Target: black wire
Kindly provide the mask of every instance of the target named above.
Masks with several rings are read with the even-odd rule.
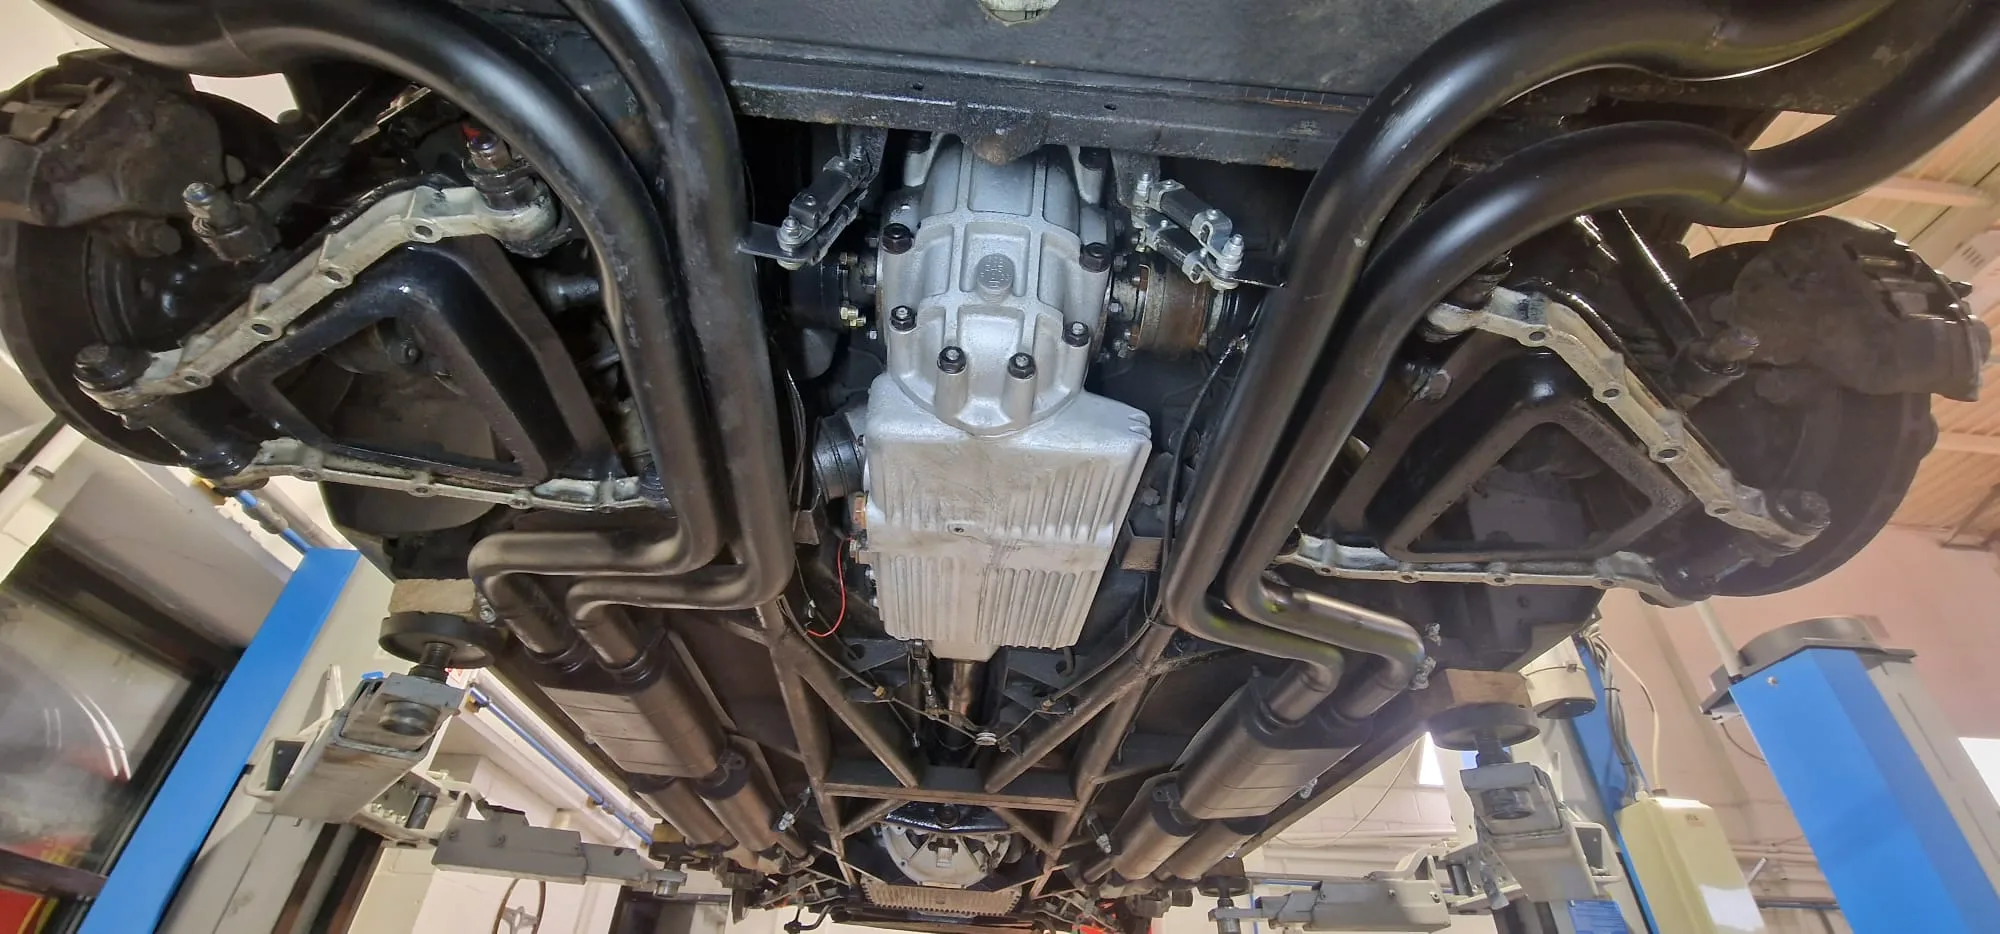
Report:
[[[266,176],[257,182],[241,200],[256,206],[271,222],[279,221],[298,197],[323,171],[337,167],[346,161],[363,129],[378,126],[388,117],[400,112],[391,108],[412,86],[399,79],[377,78],[355,92],[295,145]]]
[[[1079,689],[1101,674],[1117,661],[1134,651],[1146,633],[1155,623],[1149,619],[1146,623],[1136,628],[1118,650],[1108,654],[1093,666],[1090,671],[1072,681],[1064,687],[1042,699],[1043,704],[1047,704],[1065,697]],[[1023,728],[1036,717],[1048,711],[1034,707],[1016,723],[998,737],[998,741],[1002,743]]]
[[[1613,737],[1613,748],[1625,775],[1627,790],[1624,797],[1627,801],[1635,799],[1636,792],[1648,789],[1643,770],[1638,763],[1636,751],[1631,744],[1626,722],[1621,689],[1617,686],[1611,664],[1611,650],[1601,637],[1593,635],[1585,638],[1584,642],[1598,668],[1605,699],[1604,705],[1607,723]]]
[[[1767,760],[1743,745],[1728,729],[1729,720],[1718,721],[1718,728],[1727,741],[1744,755],[1760,763],[1768,765]]]
[[[1158,569],[1163,574],[1167,571],[1171,557],[1173,537],[1178,516],[1178,482],[1183,469],[1187,438],[1199,413],[1219,375],[1246,343],[1245,338],[1240,336],[1229,342],[1204,378],[1182,421],[1180,428],[1172,439],[1168,474],[1163,492],[1164,516]],[[1148,621],[1157,620],[1163,608],[1164,589],[1156,589],[1148,613]]]
[[[818,909],[818,916],[812,924],[804,925],[799,922],[806,907],[803,903],[797,907],[793,920],[783,925],[783,930],[788,934],[799,934],[803,932],[816,930],[826,922],[829,913],[824,909]]]
[[[812,505],[805,500],[806,475],[812,442],[808,435],[806,411],[796,377],[789,366],[782,367],[789,411],[792,422],[794,443],[797,449],[789,491],[793,508],[802,508]]]
[[[810,633],[797,618],[786,600],[781,599],[777,602],[787,625],[802,635],[807,636],[805,643],[843,675],[868,689],[871,694],[882,698],[892,706],[892,712],[907,731],[915,734],[915,725],[903,719],[901,713],[893,708],[898,707],[906,708],[920,718],[942,723],[969,737],[975,737],[975,733],[946,718],[936,717],[909,704],[887,689],[858,673],[828,652],[821,643],[825,640],[812,638]]]

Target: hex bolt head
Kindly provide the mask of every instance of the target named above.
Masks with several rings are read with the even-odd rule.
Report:
[[[1241,268],[1246,250],[1246,243],[1241,234],[1233,234],[1225,241],[1225,245],[1217,259],[1218,264],[1222,270],[1232,274]]]
[[[213,186],[205,182],[197,181],[185,186],[183,193],[183,200],[186,207],[198,216],[206,216],[207,210],[217,202],[220,194]]]
[[[73,374],[80,385],[88,389],[105,391],[123,388],[137,381],[143,373],[150,358],[144,351],[134,347],[100,344],[88,345],[78,352],[73,361]]]
[[[965,371],[967,364],[966,352],[961,348],[956,346],[946,346],[940,352],[937,359],[937,366],[940,371],[946,374],[957,374]]]
[[[1013,355],[1008,359],[1007,370],[1009,376],[1018,379],[1029,379],[1034,377],[1036,370],[1035,358],[1029,353],[1022,352]]]
[[[1102,242],[1091,242],[1083,245],[1079,252],[1079,265],[1087,272],[1095,273],[1107,271],[1110,266],[1110,248]]]
[[[1450,373],[1439,367],[1424,374],[1416,390],[1415,397],[1418,401],[1433,402],[1443,399],[1449,394],[1452,382]]]
[[[880,247],[883,251],[892,255],[900,255],[908,252],[914,246],[914,233],[908,226],[898,223],[891,223],[883,229],[880,240]]]
[[[1776,514],[1781,523],[1797,531],[1817,534],[1830,526],[1832,518],[1830,505],[1823,495],[1814,490],[1783,490],[1776,499]]]
[[[514,161],[513,153],[497,135],[481,130],[469,130],[466,135],[466,147],[470,163],[475,170],[488,173],[500,172],[510,167]]]
[[[155,223],[147,226],[144,232],[146,249],[154,256],[169,256],[181,250],[182,241],[180,235],[171,227],[163,223]]]
[[[914,329],[917,323],[917,313],[912,307],[905,305],[898,305],[891,309],[889,317],[889,322],[892,329],[900,333],[906,333]]]
[[[1089,345],[1092,335],[1092,330],[1089,324],[1079,321],[1068,323],[1065,329],[1064,336],[1065,343],[1073,347],[1085,347]]]
[[[198,181],[188,185],[183,192],[183,202],[191,217],[196,220],[206,222],[211,230],[222,231],[233,229],[243,223],[239,207],[230,195],[208,183]]]
[[[150,217],[138,217],[125,220],[115,228],[124,244],[134,255],[146,258],[157,258],[172,255],[182,248],[182,239],[178,232],[165,221]]]

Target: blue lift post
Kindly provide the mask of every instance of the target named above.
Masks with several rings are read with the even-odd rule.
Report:
[[[1841,617],[1803,621],[1763,635],[1743,647],[1743,674],[1732,685],[1718,672],[1718,685],[1726,688],[1710,705],[1740,710],[1805,835],[1849,925],[1860,934],[1921,931],[1927,934],[1967,934],[2000,930],[2000,809],[1908,663],[1913,653],[1880,647],[1862,619]]]
[[[81,934],[133,934],[155,930],[256,748],[268,723],[292,683],[356,567],[359,555],[349,550],[310,549],[304,557],[221,688],[122,852],[80,927]]]
[[[1615,749],[1615,739],[1607,713],[1608,707],[1603,678],[1587,646],[1578,641],[1578,654],[1598,702],[1591,711],[1569,720],[1585,769],[1596,789],[1599,801],[1605,812],[1604,821],[1618,845],[1618,858],[1647,932],[1658,934],[1659,930],[1652,916],[1640,881],[1626,853],[1622,834],[1617,825],[1617,815],[1635,790],[1628,787],[1626,774]],[[1600,930],[1613,930],[1608,919]]]

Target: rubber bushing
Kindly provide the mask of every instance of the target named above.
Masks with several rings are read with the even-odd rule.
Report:
[[[426,647],[433,643],[443,643],[452,647],[452,655],[447,667],[461,669],[484,668],[491,664],[505,643],[506,632],[498,626],[446,613],[402,612],[393,614],[383,620],[378,644],[384,651],[413,663],[420,661]]]

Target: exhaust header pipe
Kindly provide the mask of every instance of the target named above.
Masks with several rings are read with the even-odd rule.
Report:
[[[1190,498],[1178,546],[1163,583],[1165,612],[1174,624],[1206,639],[1299,662],[1293,677],[1310,688],[1286,689],[1303,701],[1335,690],[1326,681],[1333,650],[1346,649],[1378,657],[1375,688],[1360,688],[1344,709],[1363,715],[1395,695],[1422,660],[1421,641],[1357,607],[1307,592],[1256,586],[1270,557],[1259,534],[1239,551],[1237,538],[1265,478],[1320,357],[1296,348],[1326,346],[1381,223],[1399,197],[1454,140],[1507,102],[1552,80],[1596,68],[1634,68],[1691,80],[1724,77],[1778,65],[1821,48],[1889,7],[1894,0],[1842,0],[1813,4],[1727,4],[1723,10],[1700,0],[1607,4],[1599,0],[1507,0],[1480,13],[1446,35],[1394,79],[1363,112],[1316,177],[1293,227],[1287,283],[1254,340]],[[1230,553],[1250,556],[1238,562],[1227,604],[1209,593]]]
[[[596,532],[512,533],[488,538],[472,555],[473,577],[530,649],[542,655],[577,655],[578,633],[546,597],[516,575],[621,573],[650,576],[654,591],[674,587],[695,605],[753,606],[774,598],[791,575],[783,459],[777,448],[776,405],[751,260],[734,251],[747,220],[733,120],[713,63],[680,5],[610,0],[575,7],[627,74],[659,144],[652,184],[641,178],[615,137],[565,79],[510,35],[451,4],[392,0],[295,0],[281,4],[246,0],[44,0],[55,15],[107,46],[164,67],[224,77],[267,73],[314,60],[355,60],[424,85],[460,105],[530,159],[589,243],[605,287],[605,309],[656,465],[676,514],[672,531],[636,547]],[[725,776],[695,791],[714,814],[705,819],[686,788],[663,793],[682,832],[698,843],[804,852],[797,840],[770,827],[775,808],[758,787]],[[709,460],[718,445],[729,465],[738,533],[730,543],[739,564],[702,569],[721,549],[723,523]],[[681,321],[693,318],[722,423],[717,444],[703,429],[704,406]],[[592,645],[608,669],[635,663],[630,640],[610,639],[601,624]],[[717,742],[702,741],[680,753],[720,766]],[[679,721],[657,723],[664,734],[689,739],[707,735]],[[659,217],[662,209],[674,218],[672,239]],[[686,586],[674,576],[700,571]]]
[[[1595,67],[1635,67],[1682,77],[1716,77],[1782,63],[1829,43],[1888,7],[1887,1],[1822,4],[1780,15],[1746,9],[1724,15],[1688,2],[1606,10],[1603,4],[1506,2],[1477,16],[1426,52],[1370,106],[1318,176],[1293,230],[1293,273],[1277,301],[1293,306],[1265,317],[1270,334],[1258,334],[1190,502],[1182,544],[1164,582],[1169,619],[1200,637],[1299,662],[1270,693],[1290,712],[1331,696],[1335,714],[1360,721],[1405,690],[1424,657],[1423,644],[1409,624],[1322,594],[1272,581],[1265,573],[1376,389],[1397,346],[1427,310],[1492,256],[1569,217],[1619,203],[1664,201],[1701,221],[1748,226],[1801,216],[1845,199],[1919,155],[1993,100],[2000,11],[1967,5],[1958,24],[1920,64],[1832,124],[1791,145],[1755,155],[1705,129],[1611,127],[1534,147],[1486,179],[1460,186],[1401,232],[1377,266],[1385,282],[1365,282],[1359,317],[1312,408],[1297,407],[1321,355],[1295,353],[1301,342],[1326,347],[1380,223],[1402,193],[1454,138],[1507,100],[1552,79]],[[1187,859],[1166,858],[1172,877],[1198,873],[1196,863],[1250,840],[1242,828],[1215,822],[1196,834]],[[1264,473],[1300,411],[1314,413],[1313,431],[1302,431],[1269,488],[1243,482]],[[1333,686],[1341,649],[1374,657],[1373,669]],[[1209,592],[1231,553],[1225,602]],[[1269,491],[1248,530],[1236,537],[1260,488]]]

